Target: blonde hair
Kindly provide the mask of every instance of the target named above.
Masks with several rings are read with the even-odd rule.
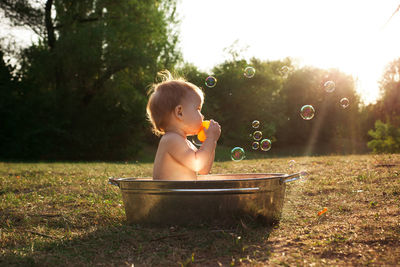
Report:
[[[174,110],[190,92],[194,93],[200,97],[202,106],[204,99],[204,93],[198,87],[182,78],[174,78],[169,71],[165,70],[158,73],[158,77],[162,79],[160,82],[152,84],[148,90],[149,98],[146,109],[148,119],[151,123],[153,133],[158,136],[165,134],[165,128],[168,126],[169,116]]]

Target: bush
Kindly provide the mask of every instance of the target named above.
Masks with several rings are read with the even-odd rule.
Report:
[[[393,153],[400,152],[400,128],[397,128],[389,123],[384,123],[378,119],[375,123],[375,131],[371,129],[367,133],[374,139],[367,143],[368,148],[372,149],[375,153]]]

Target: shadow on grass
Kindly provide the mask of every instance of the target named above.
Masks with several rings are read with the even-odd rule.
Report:
[[[104,226],[90,233],[67,240],[63,239],[39,238],[28,246],[8,251],[0,259],[0,266],[87,266],[100,265],[131,266],[132,262],[136,266],[200,266],[209,265],[218,266],[219,262],[223,266],[235,264],[239,262],[250,263],[266,261],[270,254],[270,250],[266,242],[273,228],[272,226],[264,226],[255,222],[247,225],[241,223],[234,227],[208,226],[204,225],[187,227],[176,226],[166,227],[146,227],[139,225],[128,225],[124,224]]]

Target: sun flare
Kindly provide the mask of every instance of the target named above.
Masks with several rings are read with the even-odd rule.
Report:
[[[179,11],[182,15],[181,34],[181,46],[185,60],[192,62],[204,70],[209,70],[229,57],[225,48],[237,41],[241,58],[249,59],[254,57],[266,60],[273,60],[291,57],[298,61],[300,65],[310,65],[322,68],[336,68],[353,76],[356,81],[356,86],[362,100],[367,103],[374,102],[379,94],[379,81],[387,64],[391,61],[400,56],[400,38],[398,34],[400,27],[400,14],[394,14],[392,18],[388,20],[399,5],[399,1],[339,1],[330,2],[314,0],[310,1],[269,1],[255,0],[243,5],[243,1],[217,1],[206,0],[201,2],[183,1],[179,7]],[[199,43],[199,33],[205,36]]]
[[[328,2],[319,0],[299,1],[286,0],[276,1],[253,0],[245,3],[237,0],[223,0],[217,1],[206,0],[202,1],[180,1],[178,7],[178,13],[181,20],[180,29],[180,46],[185,60],[194,64],[203,70],[208,71],[225,60],[231,57],[226,48],[236,44],[236,50],[240,53],[239,58],[249,59],[253,57],[265,60],[277,60],[289,57],[294,59],[300,66],[309,65],[322,68],[336,68],[353,76],[356,81],[356,88],[364,102],[369,103],[374,102],[379,95],[379,83],[386,65],[400,56],[400,37],[398,33],[400,26],[400,4],[399,0],[373,1],[365,1],[359,0],[349,1],[341,0]],[[38,38],[30,31],[19,28],[11,31],[7,30],[8,34],[13,34],[18,43],[27,45],[32,42],[36,42]]]

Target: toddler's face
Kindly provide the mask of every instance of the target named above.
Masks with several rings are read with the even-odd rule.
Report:
[[[195,135],[200,131],[202,123],[204,117],[201,112],[202,105],[200,97],[196,94],[192,92],[190,96],[185,97],[184,103],[182,104],[183,108],[183,120],[185,125],[185,129],[184,130],[187,135]]]

